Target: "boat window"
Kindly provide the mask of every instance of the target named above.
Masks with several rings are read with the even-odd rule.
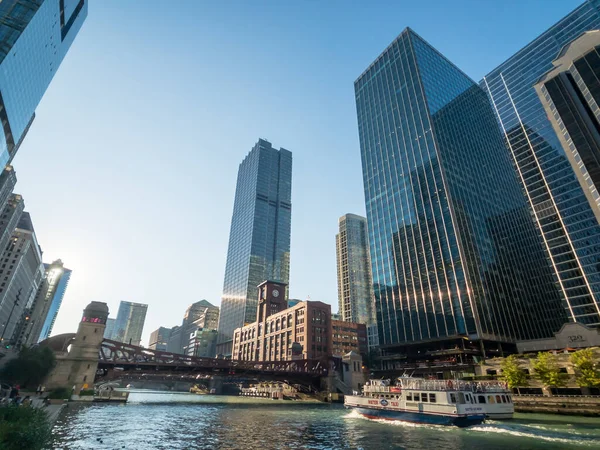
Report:
[[[501,398],[502,398],[502,402],[504,403],[508,403],[507,398],[505,395],[502,395]]]
[[[412,401],[412,393],[407,393],[406,396],[406,401]]]
[[[458,395],[458,403],[463,404],[465,403],[465,397],[463,393],[461,392],[459,392]]]
[[[505,396],[507,397],[507,403],[512,403],[512,399],[510,395]]]
[[[421,393],[421,402],[428,402],[427,393]]]
[[[465,397],[466,403],[471,403],[471,399],[470,394],[465,394]]]
[[[419,402],[420,400],[420,398],[419,393],[415,393],[413,394],[414,396],[414,400],[415,402]]]
[[[479,395],[478,398],[480,404],[484,404],[486,403],[485,396],[481,395]]]
[[[493,394],[492,396],[491,394],[488,398],[490,404],[494,404],[495,402]]]
[[[436,394],[434,393],[429,393],[429,402],[431,402],[435,403],[436,401]]]
[[[503,403],[503,402],[500,395],[496,395],[496,399],[497,403]]]
[[[457,402],[456,395],[453,393],[451,393],[450,396],[450,401],[451,403],[455,403]]]

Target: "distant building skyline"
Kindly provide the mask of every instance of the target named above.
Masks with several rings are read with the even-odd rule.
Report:
[[[171,334],[171,328],[163,327],[162,326],[157,329],[151,333],[149,341],[148,348],[154,350],[163,351],[167,351],[169,339]]]
[[[236,328],[255,321],[257,304],[256,293],[257,286],[266,280],[278,281],[287,285],[289,281],[291,219],[292,153],[284,148],[277,150],[266,140],[260,138],[239,166],[231,224],[218,331],[217,353],[230,356],[232,349],[233,332]],[[287,289],[279,295],[287,299]]]
[[[339,312],[342,321],[366,324],[374,324],[373,294],[370,257],[369,253],[367,227],[367,219],[359,215],[348,213],[338,219],[339,232],[336,236],[337,276],[338,288],[338,302]]]
[[[121,300],[115,321],[113,333],[113,340],[119,341],[131,345],[139,346],[141,342],[141,338],[145,321],[148,305],[146,304],[135,303]]]

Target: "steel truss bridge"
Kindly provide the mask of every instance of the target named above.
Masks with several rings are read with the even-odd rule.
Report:
[[[184,381],[191,381],[195,379],[205,379],[209,376],[217,376],[230,381],[238,380],[242,381],[248,379],[270,381],[286,381],[307,384],[317,384],[321,378],[332,374],[340,368],[341,361],[337,358],[309,359],[286,361],[274,361],[266,362],[244,361],[189,356],[175,353],[153,350],[105,339],[102,343],[99,352],[98,374],[96,378],[96,382],[122,378],[144,378],[148,380],[176,377]]]

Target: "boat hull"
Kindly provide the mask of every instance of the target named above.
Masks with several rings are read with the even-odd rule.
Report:
[[[462,428],[477,425],[483,423],[485,418],[483,414],[478,415],[456,416],[452,416],[440,414],[430,414],[406,411],[400,411],[388,409],[373,409],[361,407],[350,407],[360,414],[368,418],[375,419],[393,420],[414,423],[450,426],[456,426]]]

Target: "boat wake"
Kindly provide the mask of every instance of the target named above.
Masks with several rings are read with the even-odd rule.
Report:
[[[453,429],[453,427],[446,426],[442,425],[426,424],[403,421],[399,420],[381,419],[377,419],[366,417],[361,414],[354,409],[347,414],[342,417],[345,419],[359,419],[364,420],[375,423],[379,423],[387,425],[397,426],[409,428],[420,428],[440,430],[447,431]]]
[[[579,445],[583,447],[600,447],[600,435],[592,436],[568,430],[556,430],[551,428],[538,426],[531,426],[514,423],[506,424],[494,421],[493,422],[475,426],[468,429],[469,432],[506,434],[511,436],[564,444],[573,445]]]
[[[549,427],[541,425],[536,425],[522,424],[515,422],[489,421],[484,424],[471,427],[462,430],[454,427],[439,425],[413,423],[404,421],[368,418],[353,410],[342,417],[349,420],[359,419],[375,423],[379,423],[387,425],[409,428],[431,429],[437,432],[443,431],[447,432],[490,433],[503,434],[517,438],[524,438],[574,446],[600,448],[600,434],[588,434],[573,430],[563,429],[559,430]]]

